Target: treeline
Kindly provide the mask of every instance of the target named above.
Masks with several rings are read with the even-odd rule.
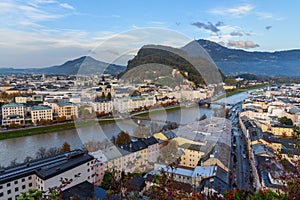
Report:
[[[71,151],[71,147],[69,143],[66,142],[65,141],[61,147],[52,147],[48,149],[47,149],[44,147],[40,147],[35,154],[35,156],[33,157],[29,156],[25,157],[23,161],[24,163],[32,161],[32,160],[45,158],[56,155],[60,153],[68,152]],[[9,165],[6,167],[12,167],[22,163],[19,163],[16,158],[15,159],[11,161]],[[5,168],[5,166],[0,165],[0,169],[3,168]]]

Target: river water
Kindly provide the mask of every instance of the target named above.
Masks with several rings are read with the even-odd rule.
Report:
[[[9,166],[12,160],[16,159],[17,162],[23,162],[24,158],[28,156],[34,157],[39,148],[43,147],[47,149],[54,147],[61,147],[64,142],[68,142],[71,146],[71,149],[82,148],[84,143],[91,140],[96,141],[105,138],[109,140],[113,135],[117,135],[122,130],[126,131],[132,134],[137,125],[136,121],[128,120],[123,120],[116,123],[110,123],[98,125],[93,125],[83,128],[79,128],[77,129],[37,135],[23,137],[3,140],[0,141],[0,166]],[[151,119],[164,121],[166,120],[183,124],[192,122],[199,118],[204,114],[209,117],[212,113],[212,110],[217,106],[212,105],[211,109],[203,108],[196,106],[191,107],[159,112],[155,112],[150,114]],[[220,101],[232,104],[239,102],[249,96],[248,92],[244,92],[221,100]],[[148,122],[140,122],[147,125]]]

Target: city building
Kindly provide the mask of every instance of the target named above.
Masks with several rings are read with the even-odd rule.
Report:
[[[47,120],[45,121],[49,120],[52,121],[53,119],[53,111],[51,107],[49,106],[41,105],[36,106],[32,107],[31,112],[31,119],[33,124],[37,123],[41,120]]]
[[[23,104],[19,103],[11,103],[2,106],[2,126],[10,126],[14,124],[15,125],[24,125],[25,123],[25,107]]]
[[[113,102],[114,110],[121,113],[131,112],[135,110],[142,109],[143,109],[146,107],[150,107],[156,104],[156,100],[154,96],[149,96],[147,97],[131,97],[115,98]]]
[[[61,102],[63,103],[58,103],[55,105],[54,103],[54,110],[58,117],[66,117],[66,120],[70,120],[74,118],[78,117],[78,107],[74,104],[70,102]]]
[[[91,169],[93,165],[94,158],[80,150],[75,150],[70,152],[61,154],[43,159],[35,160],[12,167],[6,168],[1,170],[0,177],[0,199],[12,200],[14,199],[23,192],[26,192],[30,189],[37,189],[47,193],[50,188],[59,187],[62,183],[60,182],[61,178],[63,179],[72,179],[71,183],[64,186],[61,190],[64,190],[81,183],[85,181],[92,182],[92,173],[93,173]]]
[[[103,101],[96,102],[92,102],[91,104],[94,112],[107,114],[112,112],[113,110],[113,105],[112,101],[101,100]]]

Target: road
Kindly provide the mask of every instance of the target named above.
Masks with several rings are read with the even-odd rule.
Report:
[[[238,115],[241,110],[241,104],[237,104],[231,108],[231,112],[230,119],[232,123],[232,135],[231,139],[232,143],[231,158],[231,172],[232,174],[231,189],[236,188],[251,191],[253,190],[251,182],[252,180],[251,170],[250,168],[249,157],[247,149],[246,139],[241,130],[238,123]]]

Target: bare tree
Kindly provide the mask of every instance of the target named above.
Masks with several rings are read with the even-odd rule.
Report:
[[[51,147],[47,152],[47,157],[59,154],[60,153],[60,149],[55,147]]]
[[[25,157],[24,161],[25,163],[28,162],[32,161],[34,159],[30,156],[26,156],[28,157]]]
[[[46,149],[44,147],[40,147],[36,153],[36,158],[45,158],[47,154]]]

